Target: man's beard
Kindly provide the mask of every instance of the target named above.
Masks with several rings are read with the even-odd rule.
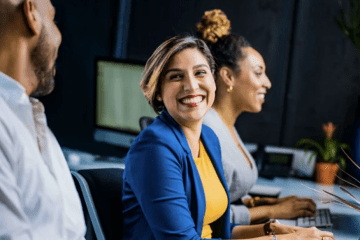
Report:
[[[55,84],[54,75],[55,69],[55,65],[50,69],[50,61],[52,56],[52,52],[48,42],[47,42],[49,38],[46,31],[44,27],[43,27],[40,34],[38,42],[36,46],[33,50],[30,56],[31,63],[36,77],[38,81],[38,84],[35,90],[31,94],[31,96],[38,97],[47,95],[53,91]]]

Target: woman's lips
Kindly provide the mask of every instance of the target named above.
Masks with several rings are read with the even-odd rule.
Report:
[[[201,95],[190,95],[188,96],[187,96],[179,100],[181,104],[182,104],[189,107],[197,107],[199,103],[203,101],[205,97]]]

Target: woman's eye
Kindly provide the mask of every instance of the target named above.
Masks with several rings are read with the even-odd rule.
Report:
[[[260,76],[262,73],[263,72],[255,72],[256,75]]]
[[[206,71],[202,70],[201,71],[197,71],[195,75],[205,75],[206,73]]]
[[[176,75],[171,75],[170,78],[170,80],[174,80],[182,78],[181,77],[181,75],[179,74],[174,74]]]

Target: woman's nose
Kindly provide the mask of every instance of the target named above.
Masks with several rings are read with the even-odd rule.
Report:
[[[270,89],[272,85],[270,80],[267,75],[265,75],[264,84],[267,89]]]
[[[193,76],[190,76],[185,79],[184,78],[184,83],[183,85],[184,91],[188,91],[190,92],[199,88],[198,80]]]

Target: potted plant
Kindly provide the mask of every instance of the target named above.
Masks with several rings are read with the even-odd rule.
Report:
[[[334,184],[336,174],[340,165],[343,170],[346,166],[346,161],[340,154],[341,148],[345,149],[350,150],[349,144],[342,143],[335,139],[333,137],[336,127],[332,122],[328,123],[323,125],[323,130],[325,134],[325,139],[322,145],[314,140],[308,138],[299,140],[295,145],[295,147],[299,147],[303,146],[307,149],[314,149],[318,156],[316,166],[316,182],[324,184]],[[312,155],[308,158],[311,159]]]

